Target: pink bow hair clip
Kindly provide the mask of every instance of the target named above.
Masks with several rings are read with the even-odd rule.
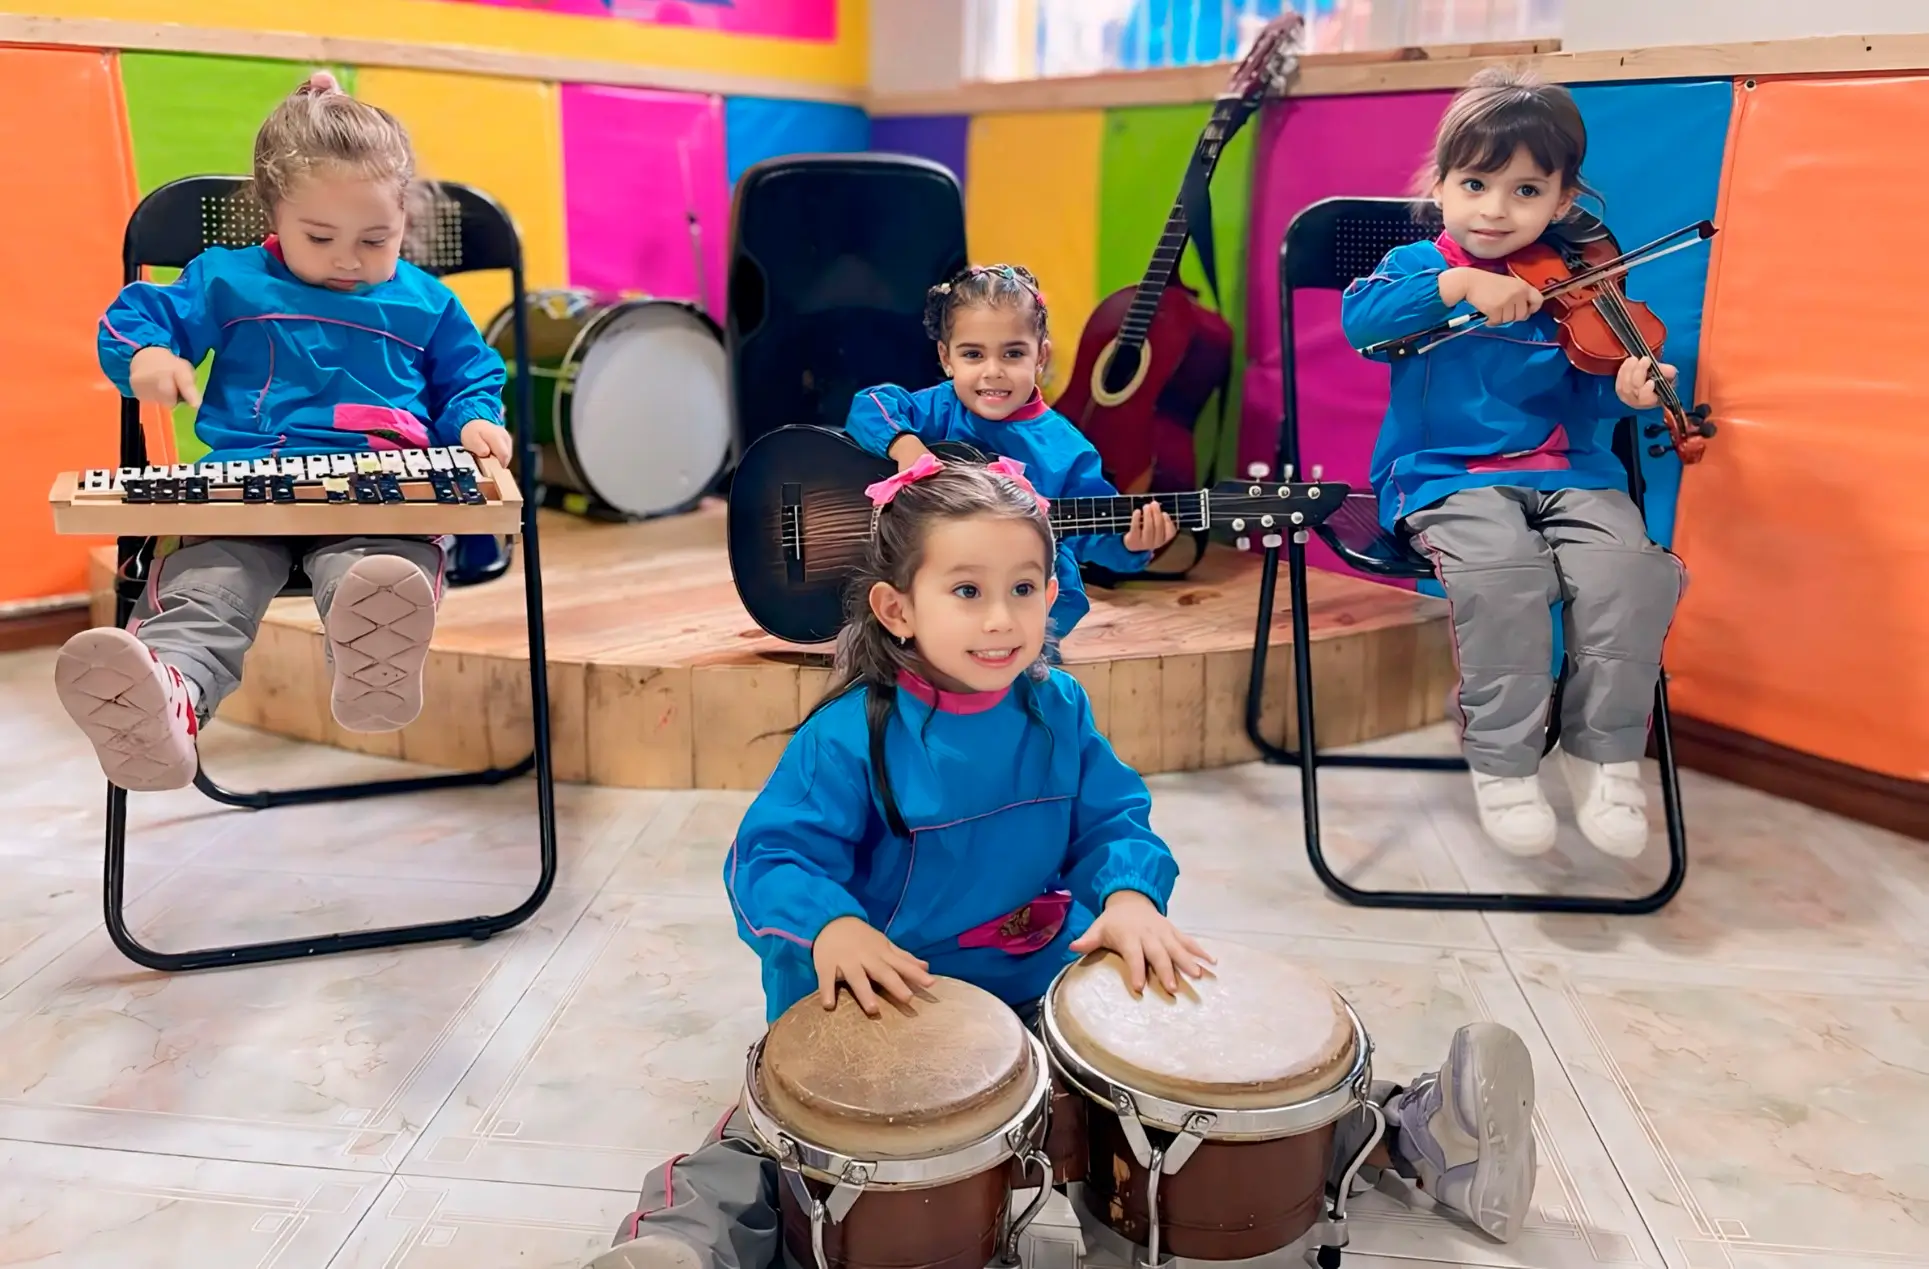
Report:
[[[1049,514],[1050,502],[1046,498],[1039,494],[1024,475],[1025,467],[1022,462],[1004,457],[1000,457],[987,464],[986,470],[991,473],[1003,476],[1017,485],[1036,500],[1040,513]]]
[[[906,487],[931,476],[943,469],[944,464],[931,453],[926,451],[909,467],[866,487],[865,492],[877,509],[889,504]]]

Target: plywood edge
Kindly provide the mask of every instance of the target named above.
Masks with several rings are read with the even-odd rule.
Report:
[[[861,105],[865,95],[860,88],[685,68],[540,54],[454,44],[369,40],[280,31],[249,30],[100,18],[69,18],[0,13],[0,44],[74,48],[182,52],[318,63],[391,67],[550,81],[606,84],[736,96],[752,96]]]
[[[1558,41],[1397,49],[1363,54],[1311,54],[1301,58],[1300,73],[1288,96],[1314,97],[1452,89],[1463,86],[1477,70],[1492,65],[1517,64],[1559,83],[1882,73],[1929,69],[1929,34],[1821,36],[1787,40],[1678,45],[1633,49],[1559,51]],[[977,83],[937,92],[872,94],[867,107],[874,116],[981,114],[1205,103],[1223,91],[1229,69],[1224,63],[1178,69],[999,83]]]

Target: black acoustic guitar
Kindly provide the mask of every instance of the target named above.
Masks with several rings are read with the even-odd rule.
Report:
[[[735,586],[750,616],[769,634],[791,643],[810,644],[833,640],[843,623],[846,586],[863,561],[871,530],[872,505],[863,490],[896,471],[896,463],[863,450],[841,430],[791,425],[765,434],[747,448],[737,466],[730,490],[727,519],[729,556]],[[1340,508],[1350,490],[1346,484],[1263,481],[1225,481],[1205,490],[1052,500],[1048,517],[1058,535],[1125,533],[1137,508],[1157,500],[1184,531],[1198,529],[1235,537],[1259,537],[1311,529]],[[946,442],[931,446],[940,457],[982,463],[986,457],[968,445]]]

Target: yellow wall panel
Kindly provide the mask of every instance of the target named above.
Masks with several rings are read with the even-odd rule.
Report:
[[[397,114],[411,135],[422,177],[466,183],[491,195],[510,212],[522,239],[529,288],[564,286],[566,276],[560,122],[557,85],[544,82],[370,67],[358,70],[356,96]],[[481,327],[509,301],[510,285],[506,271],[458,275],[447,280]]]
[[[1047,301],[1055,352],[1044,390],[1054,398],[1070,372],[1082,326],[1097,304],[1098,208],[1104,115],[1102,111],[1058,111],[1026,114],[985,114],[972,118],[968,138],[967,241],[972,262],[1022,264],[1037,274]]]

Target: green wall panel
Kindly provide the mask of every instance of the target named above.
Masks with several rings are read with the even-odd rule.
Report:
[[[1202,104],[1129,108],[1107,112],[1102,145],[1097,278],[1100,297],[1138,282],[1145,272],[1211,108]],[[1223,430],[1218,401],[1210,402],[1199,420],[1197,456],[1201,477],[1229,475],[1236,455],[1242,373],[1245,360],[1245,262],[1253,157],[1253,137],[1259,125],[1255,117],[1226,145],[1212,183],[1215,254],[1221,292],[1218,305],[1205,286],[1195,247],[1189,246],[1180,271],[1181,279],[1198,290],[1202,302],[1224,313],[1236,335],[1230,400],[1225,402]]]

